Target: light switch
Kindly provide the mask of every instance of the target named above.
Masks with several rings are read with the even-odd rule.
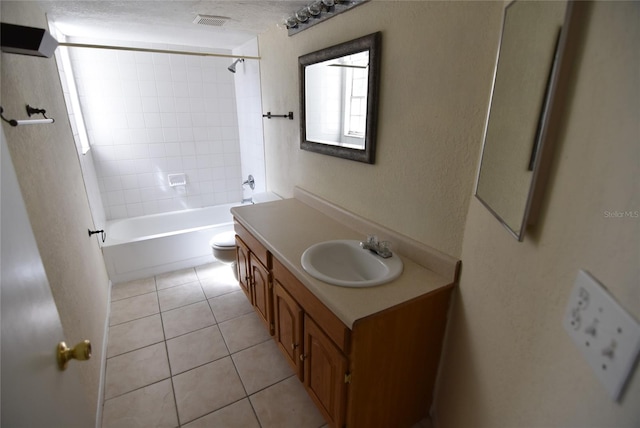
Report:
[[[640,349],[640,325],[631,315],[627,313],[599,282],[587,272],[580,270],[576,279],[565,314],[563,323],[565,328],[613,399],[619,400],[626,382],[634,368]]]

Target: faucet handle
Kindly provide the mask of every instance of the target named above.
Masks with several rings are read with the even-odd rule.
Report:
[[[378,238],[376,235],[367,235],[367,244],[373,247],[377,247],[378,243],[379,243]]]
[[[392,244],[388,241],[381,241],[379,244],[377,254],[384,258],[391,257],[392,253],[390,248]]]

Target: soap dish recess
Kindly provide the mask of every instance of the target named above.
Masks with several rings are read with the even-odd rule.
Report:
[[[175,174],[168,174],[168,182],[170,187],[173,187],[186,185],[186,174],[184,173],[179,173]]]

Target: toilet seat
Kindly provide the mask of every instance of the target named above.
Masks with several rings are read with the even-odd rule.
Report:
[[[212,249],[225,250],[230,250],[235,248],[235,231],[227,231],[229,232],[224,232],[213,236],[210,241],[210,245]]]

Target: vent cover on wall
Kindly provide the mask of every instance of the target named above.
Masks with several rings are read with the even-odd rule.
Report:
[[[209,15],[202,15],[198,14],[192,23],[196,24],[214,26],[222,26],[230,19],[229,17]]]

